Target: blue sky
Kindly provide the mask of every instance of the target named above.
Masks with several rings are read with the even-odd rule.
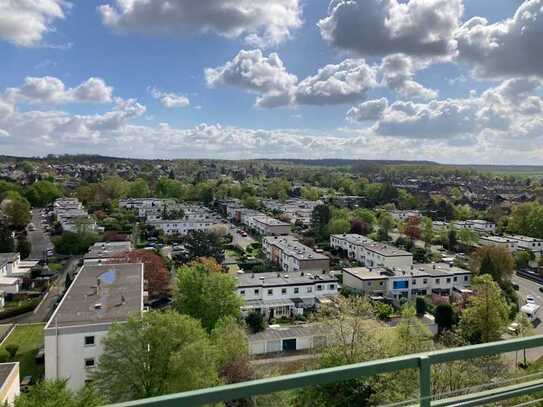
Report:
[[[543,50],[539,36],[543,29],[543,0],[354,0],[313,0],[201,0],[198,5],[190,0],[155,0],[151,7],[143,0],[116,0],[86,1],[44,0],[34,4],[0,6],[0,55],[3,65],[0,74],[0,150],[5,154],[34,155],[63,152],[165,158],[335,157],[340,158],[424,159],[455,163],[540,164],[543,150],[541,84],[543,68],[534,56]]]

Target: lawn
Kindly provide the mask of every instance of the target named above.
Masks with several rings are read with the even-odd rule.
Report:
[[[48,266],[51,271],[58,273],[63,267],[64,266],[60,263],[49,263]]]
[[[43,324],[34,324],[30,325],[17,326],[7,338],[1,347],[0,352],[4,352],[6,346],[11,344],[18,345],[18,349],[14,359],[20,362],[20,367],[21,377],[28,375],[32,375],[34,381],[42,377],[44,373],[44,366],[36,364],[35,360],[35,356],[39,349],[44,343]]]

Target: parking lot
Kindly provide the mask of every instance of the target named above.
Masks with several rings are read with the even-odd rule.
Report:
[[[48,234],[46,233],[42,224],[41,209],[32,209],[32,222],[34,226],[35,230],[31,231],[30,229],[28,232],[28,238],[30,241],[32,246],[32,250],[29,258],[33,260],[39,260],[44,258],[47,251],[48,250],[53,248],[53,245]]]

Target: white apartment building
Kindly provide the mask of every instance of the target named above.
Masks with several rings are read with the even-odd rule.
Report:
[[[518,241],[514,239],[507,238],[507,237],[496,236],[490,235],[492,236],[481,236],[479,239],[479,244],[486,246],[499,246],[504,247],[508,249],[512,252],[515,252],[517,249]]]
[[[406,221],[411,218],[418,218],[422,217],[420,211],[416,210],[389,210],[388,212],[394,220],[399,221]]]
[[[83,257],[84,264],[93,264],[105,263],[112,260],[118,255],[122,253],[128,252],[132,250],[132,245],[130,241],[121,241],[119,242],[97,242],[89,248],[88,252]]]
[[[468,220],[464,221],[456,221],[452,223],[456,228],[463,229],[469,229],[480,234],[491,234],[495,233],[496,229],[496,224],[485,220]]]
[[[329,270],[329,258],[323,254],[316,251],[304,245],[292,236],[265,236],[262,241],[262,249],[267,259],[276,264],[285,272],[314,272],[319,273]]]
[[[167,235],[176,235],[183,236],[187,235],[190,231],[206,231],[212,226],[217,224],[217,222],[210,220],[187,218],[176,220],[156,220],[148,223],[158,229],[163,231]]]
[[[367,267],[344,268],[342,271],[343,275],[343,287],[348,288],[368,296],[381,296],[398,302],[401,298],[413,299],[417,296],[437,295],[442,296],[448,296],[452,295],[454,288],[465,288],[471,284],[471,272],[445,263],[430,263],[413,265],[405,269],[389,269],[382,267],[373,268]]]
[[[353,234],[344,234],[340,235],[330,235],[330,244],[332,248],[341,249],[346,252],[348,257],[355,260],[368,267],[403,268],[409,268],[413,263],[413,255],[406,251],[385,243],[376,242],[369,238],[361,235]]]
[[[526,236],[520,235],[505,235],[504,238],[516,241],[517,245],[517,250],[527,250],[533,252],[538,260],[543,254],[543,239],[534,238]]]
[[[22,282],[22,278],[30,275],[30,269],[37,264],[37,261],[21,261],[19,253],[0,253],[0,291],[7,293],[18,293]]]
[[[449,225],[449,223],[442,221],[432,221],[432,226],[433,230],[440,231],[442,231],[448,229]]]
[[[81,203],[77,198],[60,198],[54,201],[53,211],[58,221],[61,225],[63,231],[76,232],[81,230],[94,231],[99,229],[95,221],[89,215]]]
[[[237,291],[244,301],[244,305],[240,308],[244,314],[254,311],[260,312],[268,316],[272,313],[274,317],[288,317],[303,314],[304,309],[313,309],[319,306],[322,300],[338,294],[339,287],[337,278],[327,272],[318,274],[314,273],[284,274],[273,272],[269,273],[246,273],[237,275]]]
[[[290,224],[281,221],[272,217],[264,215],[265,216],[254,216],[249,218],[247,224],[248,227],[253,229],[259,234],[263,236],[267,235],[271,236],[286,235],[290,232]]]
[[[140,314],[143,310],[144,290],[143,264],[131,264],[84,265],[77,275],[44,329],[45,355],[45,379],[67,379],[68,388],[74,391],[80,390],[85,384],[91,373],[96,367],[103,352],[103,341],[112,323],[127,321],[128,317]]]

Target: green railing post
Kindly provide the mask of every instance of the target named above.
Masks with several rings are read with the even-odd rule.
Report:
[[[420,392],[420,407],[431,407],[431,364],[430,359],[427,355],[419,356],[419,370]]]

